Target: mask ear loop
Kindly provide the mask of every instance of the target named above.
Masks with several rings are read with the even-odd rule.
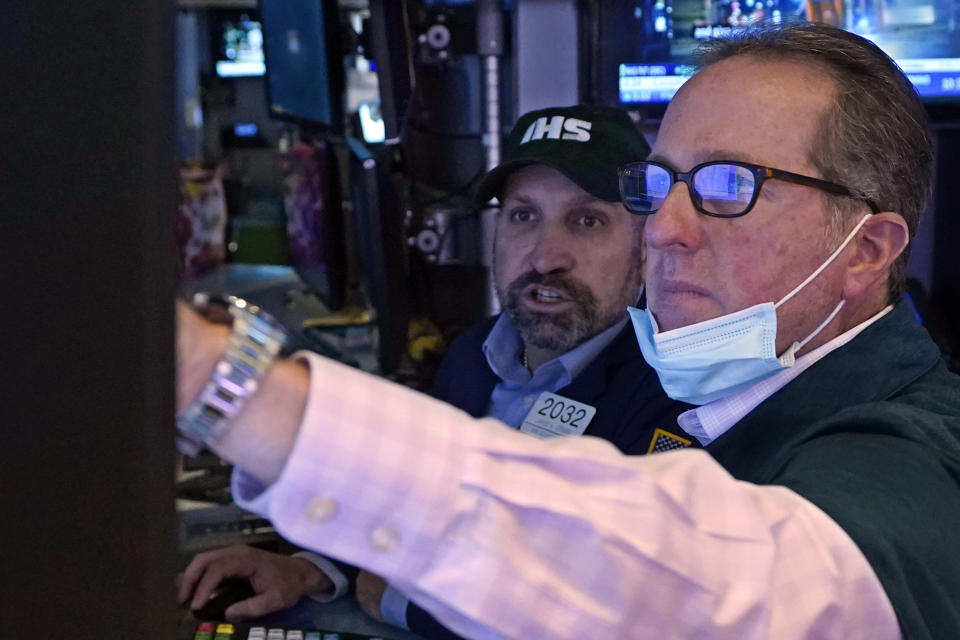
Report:
[[[850,242],[872,214],[868,214],[863,217],[837,249],[829,256],[825,262],[798,286],[773,306],[775,309],[791,298],[825,269],[829,266]],[[778,358],[783,366],[792,366],[795,360],[794,354],[814,338],[833,320],[847,302],[842,298],[834,309],[820,325],[802,341],[796,342],[783,354]]]
[[[852,240],[860,229],[873,214],[866,214],[858,223],[836,250],[809,276],[795,288],[774,305],[775,310],[790,299],[814,279],[825,269],[830,265]]]

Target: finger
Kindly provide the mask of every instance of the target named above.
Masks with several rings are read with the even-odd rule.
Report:
[[[193,592],[193,598],[190,602],[190,609],[198,609],[204,605],[223,580],[230,576],[223,571],[223,567],[219,564],[210,565],[200,578]]]
[[[222,580],[235,577],[250,578],[257,570],[255,563],[250,556],[248,547],[242,546],[236,546],[211,552],[209,557],[205,558],[203,571],[194,587],[191,608],[202,606],[214,591]]]
[[[193,591],[194,583],[187,581],[184,572],[179,572],[175,580],[175,585],[177,601],[178,605],[185,605],[188,600],[191,596]]]
[[[224,615],[227,621],[234,622],[240,622],[248,619],[261,617],[268,614],[287,608],[275,591],[267,591],[233,604],[225,610]]]
[[[178,591],[179,602],[184,603],[193,592],[198,581],[205,572],[208,566],[226,556],[236,552],[234,547],[214,550],[197,554],[188,565],[184,571],[180,580]]]
[[[197,554],[191,561],[186,568],[180,575],[177,589],[179,602],[184,603],[193,591],[194,586],[196,582],[202,574],[206,564],[203,558],[203,554]]]
[[[206,568],[206,562],[197,555],[180,575],[177,588],[178,600],[182,605],[189,599],[193,593],[197,582],[203,574]]]

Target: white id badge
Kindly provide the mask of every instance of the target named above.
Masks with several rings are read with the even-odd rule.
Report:
[[[562,436],[577,436],[583,433],[596,413],[595,407],[549,392],[542,392],[519,428],[523,432],[543,438]]]

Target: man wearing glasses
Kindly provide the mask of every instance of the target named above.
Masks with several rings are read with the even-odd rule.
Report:
[[[631,311],[640,347],[670,396],[699,406],[678,419],[706,448],[641,458],[626,458],[595,439],[532,442],[481,424],[464,429],[465,415],[308,355],[309,367],[280,361],[265,379],[276,390],[255,394],[241,415],[206,439],[226,457],[241,462],[250,473],[236,477],[236,494],[270,517],[287,537],[380,572],[458,632],[480,638],[948,638],[960,629],[960,380],[946,371],[937,349],[901,300],[906,249],[929,192],[932,156],[923,110],[908,80],[878,48],[861,38],[828,27],[807,25],[746,33],[711,46],[700,70],[671,102],[649,161],[625,165],[619,175],[625,206],[648,218],[645,230],[648,309]],[[195,396],[226,338],[181,309],[181,348],[205,344],[204,367],[184,360],[183,398]],[[728,122],[745,111],[753,114],[750,128],[733,130]]]

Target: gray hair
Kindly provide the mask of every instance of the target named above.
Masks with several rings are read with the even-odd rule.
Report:
[[[824,179],[844,185],[863,198],[876,204],[880,211],[893,211],[903,216],[913,239],[930,194],[932,178],[933,154],[927,115],[913,86],[896,64],[876,45],[854,34],[829,26],[807,23],[783,26],[766,25],[745,30],[727,38],[710,41],[697,52],[701,69],[734,56],[749,55],[767,61],[793,61],[815,65],[829,74],[836,84],[834,107],[828,111],[821,122],[810,151],[810,160],[821,172]],[[842,237],[854,217],[862,215],[862,203],[848,197],[827,195],[833,214],[830,226],[831,237]],[[889,302],[897,301],[904,291],[909,245],[892,266],[888,281]]]

